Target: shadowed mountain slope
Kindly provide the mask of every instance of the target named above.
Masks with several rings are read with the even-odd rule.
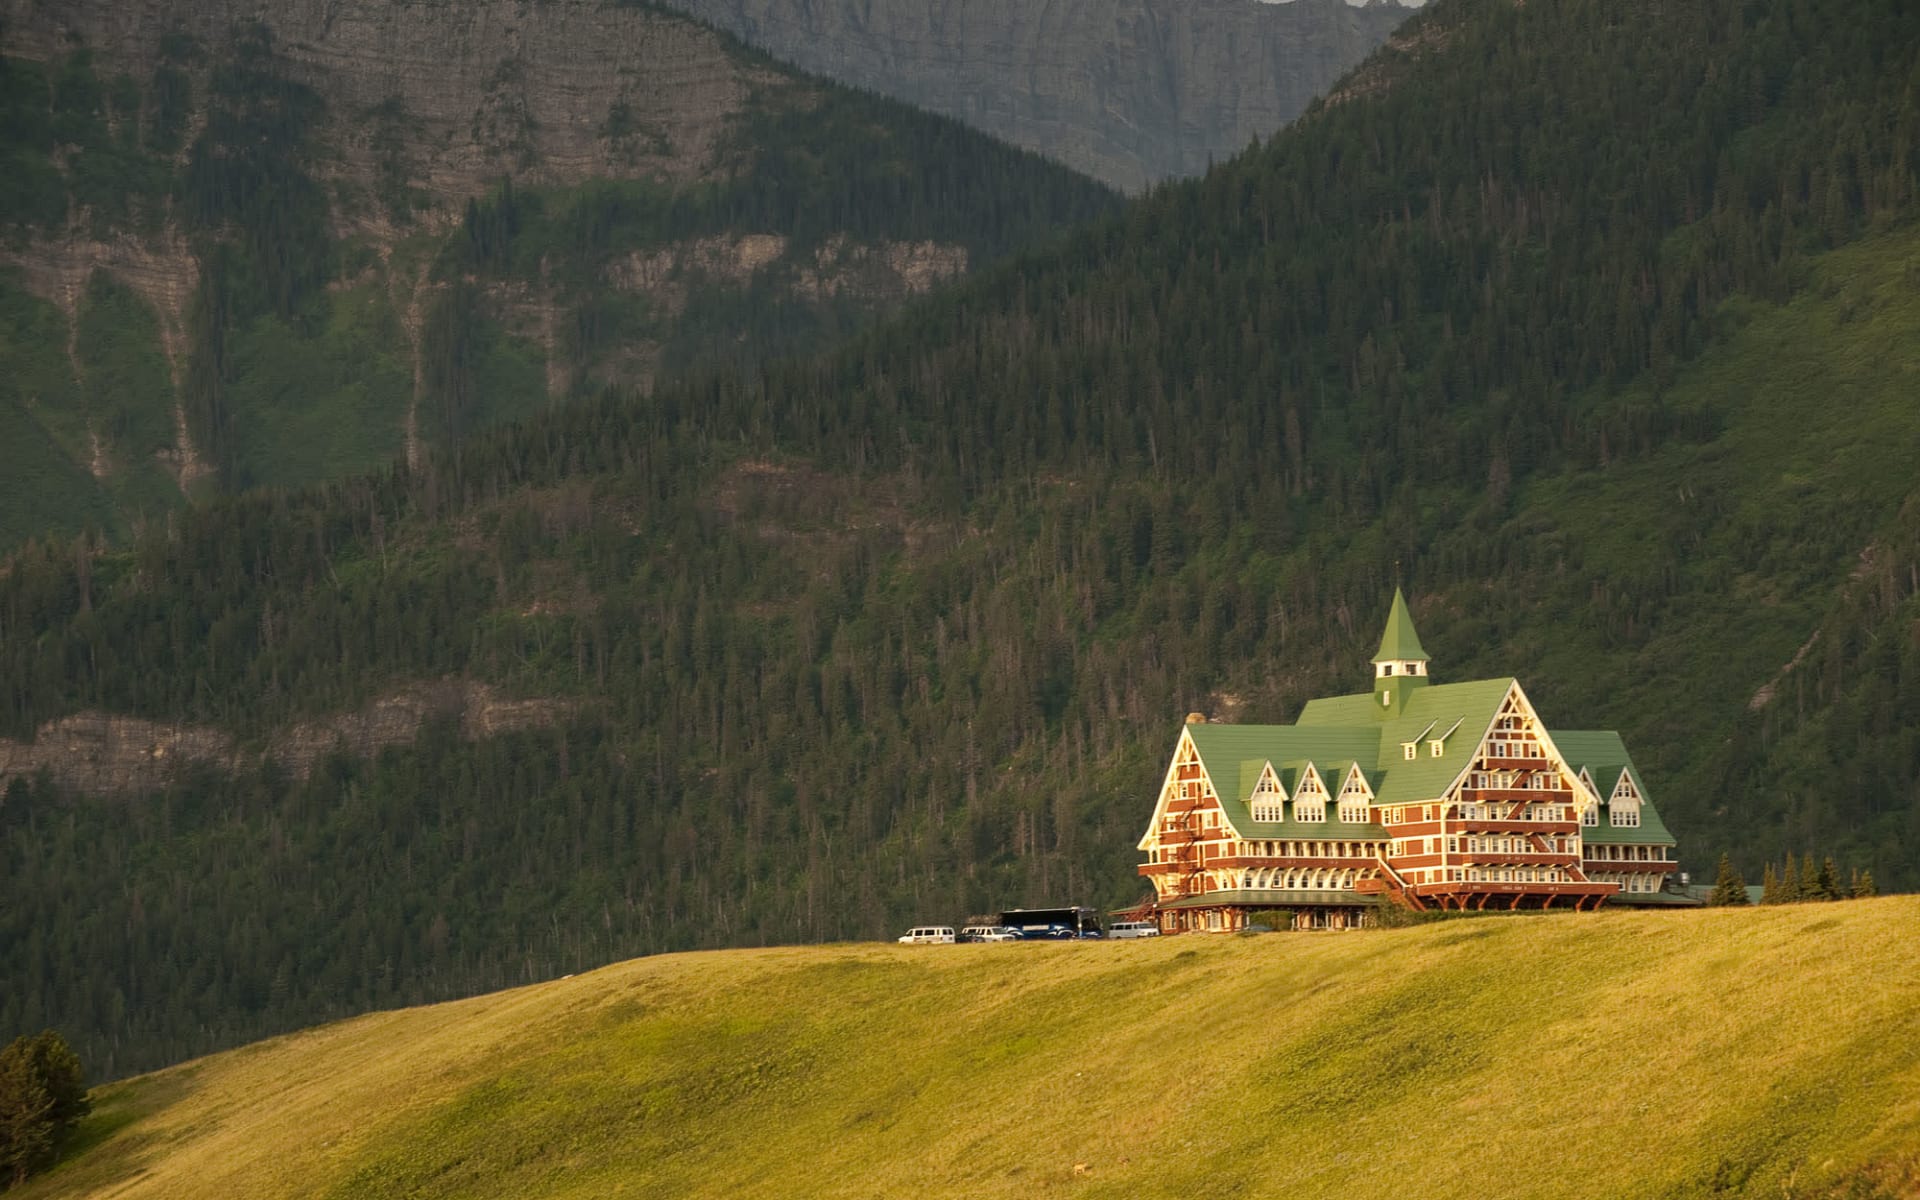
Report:
[[[201,492],[310,484],[429,454],[468,433],[615,383],[639,388],[696,365],[737,367],[844,336],[875,314],[1113,206],[1117,198],[1088,180],[947,121],[797,74],[680,14],[579,0],[537,4],[104,3],[0,5],[0,430],[0,548],[40,532],[98,527],[118,535]]]

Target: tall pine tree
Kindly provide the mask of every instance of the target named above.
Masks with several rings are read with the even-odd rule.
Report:
[[[1744,905],[1749,903],[1743,876],[1732,863],[1729,856],[1723,852],[1719,860],[1716,881],[1708,902],[1712,906]]]

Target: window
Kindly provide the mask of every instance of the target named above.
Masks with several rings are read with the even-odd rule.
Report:
[[[1429,739],[1429,746],[1431,757],[1441,757],[1443,753],[1444,743],[1438,739]]]
[[[1588,805],[1581,813],[1580,823],[1584,826],[1597,826],[1599,814],[1597,805]]]
[[[1637,805],[1631,806],[1614,806],[1611,812],[1611,824],[1616,827],[1637,827],[1640,823],[1640,815]]]
[[[1413,742],[1402,743],[1403,756],[1405,760],[1414,760],[1417,756],[1417,744]]]

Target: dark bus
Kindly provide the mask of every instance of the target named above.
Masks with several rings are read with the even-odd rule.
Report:
[[[1017,930],[1024,940],[1099,938],[1103,936],[1098,910],[1083,906],[1005,910],[999,914],[999,923]]]

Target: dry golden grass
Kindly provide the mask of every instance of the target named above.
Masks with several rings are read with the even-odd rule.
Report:
[[[1026,1196],[1052,1190],[1093,1197],[1268,1195],[1576,1196],[1907,1194],[1920,1145],[1920,897],[1780,909],[1482,919],[1363,934],[964,947],[827,946],[660,957],[475,1000],[360,1018],[214,1057],[107,1089],[82,1152],[23,1195],[146,1197]]]

